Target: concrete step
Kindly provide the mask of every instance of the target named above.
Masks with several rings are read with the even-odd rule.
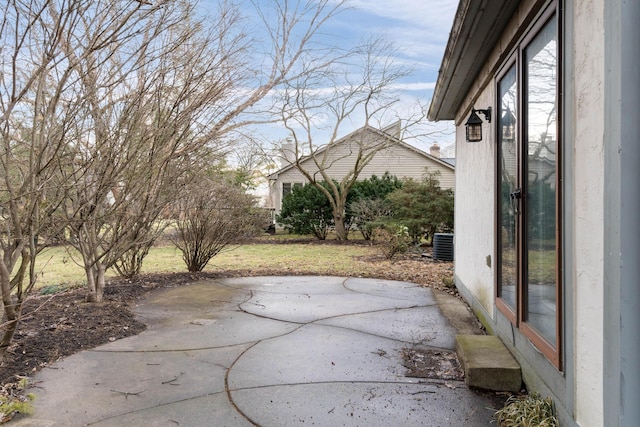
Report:
[[[487,335],[456,335],[456,350],[465,373],[465,381],[468,386],[488,390],[517,392],[521,390],[522,384],[521,368],[515,359],[498,337]]]

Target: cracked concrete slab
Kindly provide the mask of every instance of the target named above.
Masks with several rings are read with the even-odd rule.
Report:
[[[365,312],[414,307],[415,302],[407,300],[391,300],[386,298],[364,294],[343,293],[337,299],[336,294],[319,295],[315,294],[311,295],[295,294],[275,294],[259,292],[254,292],[253,297],[239,306],[246,312],[260,316],[278,320],[303,324],[326,318],[361,312]]]
[[[398,308],[339,316],[317,321],[316,324],[346,328],[380,337],[388,338],[416,346],[454,350],[456,329],[449,325],[449,321],[443,317],[437,305],[403,308]]]
[[[226,393],[218,393],[197,398],[130,412],[92,424],[90,426],[103,427],[142,426],[146,427],[165,426],[214,426],[237,427],[251,427],[253,424],[237,411],[229,402]]]
[[[285,334],[295,330],[300,325],[270,319],[257,317],[238,310],[234,312],[228,312],[216,319],[206,318],[195,316],[190,319],[177,320],[170,326],[152,327],[138,336],[126,338],[106,345],[100,349],[115,351],[178,351],[184,349],[195,349],[216,348],[250,343]]]
[[[410,283],[370,279],[349,279],[337,277],[257,277],[205,281],[156,293],[141,303],[135,311],[149,326],[144,333],[68,357],[36,375],[33,391],[37,394],[34,416],[18,416],[11,424],[18,426],[176,426],[250,426],[317,425],[321,426],[450,425],[488,425],[497,399],[470,391],[462,381],[428,380],[406,377],[401,354],[403,347],[453,349],[457,329],[439,307],[433,291]],[[459,312],[450,308],[454,300],[446,299],[447,313]]]
[[[414,381],[403,376],[404,368],[398,364],[397,355],[403,345],[399,342],[345,329],[311,324],[303,327],[290,334],[260,342],[248,350],[234,365],[230,371],[228,384],[230,389],[236,389],[274,385],[350,381]],[[382,349],[384,356],[379,355]]]
[[[262,426],[287,426],[306,425],[331,427],[336,426],[356,427],[361,426],[457,426],[474,427],[487,426],[493,410],[485,406],[486,400],[482,396],[470,395],[468,390],[461,383],[403,384],[371,382],[363,383],[344,382],[324,384],[306,384],[242,390],[233,394],[239,406],[247,418]],[[277,410],[266,410],[262,408],[277,408]]]
[[[33,391],[37,395],[35,416],[22,421],[43,419],[55,421],[57,426],[82,426],[139,410],[148,410],[176,402],[189,400],[216,393],[226,393],[224,377],[228,368],[248,346],[225,347],[211,350],[195,350],[160,352],[149,352],[141,351],[125,352],[109,351],[102,348],[97,351],[85,351],[69,357],[38,374]]]

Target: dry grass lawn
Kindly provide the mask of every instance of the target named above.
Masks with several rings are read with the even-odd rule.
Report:
[[[385,259],[378,247],[359,241],[349,242],[341,244],[334,241],[321,242],[311,239],[295,239],[265,237],[257,242],[237,247],[219,254],[210,261],[205,271],[231,276],[282,275],[292,274],[331,275],[354,277],[375,277],[414,282],[423,285],[440,289],[444,288],[442,281],[453,276],[453,263],[434,261],[419,252],[413,251],[390,260]],[[78,256],[61,247],[48,248],[39,256],[36,269],[38,273],[38,287],[55,286],[60,288],[79,286],[85,284],[84,271],[80,265]],[[153,247],[144,263],[143,274],[181,273],[187,271],[179,251],[171,245]],[[108,275],[113,278],[116,274],[112,270]]]

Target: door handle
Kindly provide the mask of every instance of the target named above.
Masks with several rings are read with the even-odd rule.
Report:
[[[519,205],[518,201],[522,198],[522,190],[523,189],[519,188],[509,194],[511,195],[509,195],[513,210],[515,214],[519,214]]]

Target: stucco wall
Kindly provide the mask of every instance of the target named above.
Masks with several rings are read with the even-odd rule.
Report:
[[[483,141],[474,143],[467,143],[465,139],[465,128],[463,124],[458,126],[456,132],[456,155],[457,183],[455,197],[455,274],[459,281],[464,284],[491,317],[494,311],[494,296],[495,264],[494,260],[495,234],[494,223],[495,177],[494,167],[495,161],[495,143],[491,126],[485,122],[483,126]],[[475,104],[480,109],[493,104],[494,94],[492,87],[488,87],[479,97]]]
[[[604,109],[603,93],[604,71],[604,0],[594,0],[575,3],[573,46],[574,64],[573,76],[575,97],[572,117],[568,117],[567,123],[573,122],[574,140],[568,142],[574,158],[574,177],[567,177],[573,180],[574,195],[573,200],[575,240],[573,244],[575,253],[574,278],[575,335],[576,403],[576,420],[583,426],[597,426],[603,423],[603,258],[604,211],[603,200],[604,165],[603,160]]]
[[[564,122],[569,138],[563,142],[563,149],[570,160],[564,173],[565,187],[571,189],[565,193],[563,202],[570,214],[563,217],[564,225],[571,230],[572,240],[563,242],[563,249],[567,258],[564,267],[571,270],[563,275],[568,281],[564,283],[565,295],[572,298],[565,302],[565,342],[572,346],[565,351],[565,369],[572,369],[569,373],[558,372],[531,350],[517,330],[502,327],[505,341],[530,371],[525,376],[533,379],[529,385],[545,392],[553,391],[563,407],[559,408],[566,425],[603,426],[603,371],[604,189],[603,139],[605,114],[603,97],[604,67],[604,0],[576,1],[568,9],[573,15],[564,17],[572,33],[564,37],[567,41],[564,67],[566,91],[572,98],[565,101]],[[472,104],[478,108],[495,107],[494,75],[515,37],[523,34],[517,28],[532,22],[532,17],[544,2],[525,1],[521,6],[472,87],[457,115],[457,142],[455,267],[458,284],[464,286],[463,293],[473,296],[472,305],[481,306],[486,316],[493,317],[494,327],[509,324],[495,309],[493,297],[495,274],[494,204],[495,196],[495,138],[485,123],[483,141],[479,143],[465,143],[464,126]],[[487,262],[488,254],[492,259],[490,268]]]

